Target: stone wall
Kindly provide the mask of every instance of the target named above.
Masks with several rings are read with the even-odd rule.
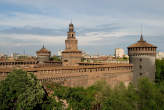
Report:
[[[25,70],[25,71],[32,72],[33,72],[40,81],[43,82],[48,81],[60,83],[66,86],[74,87],[78,86],[82,86],[84,87],[89,86],[93,84],[97,81],[101,80],[105,80],[106,82],[112,86],[113,86],[122,82],[126,85],[128,85],[129,81],[130,83],[132,79],[132,65],[128,64],[112,64],[110,65],[105,65],[87,66],[72,66],[62,67],[64,66],[58,67],[51,67],[33,68],[21,68]],[[0,78],[1,80],[5,78],[10,71],[12,71],[12,68],[3,68],[5,69],[0,69]]]
[[[79,66],[75,68],[76,67],[59,68],[55,68],[51,70],[46,70],[48,69],[43,70],[39,70],[35,73],[34,73],[40,81],[50,81],[62,83],[64,85],[72,87],[79,86],[89,86],[93,84],[97,81],[101,80],[105,80],[106,82],[112,86],[113,86],[121,82],[124,82],[126,86],[132,79],[132,66],[104,66],[100,65],[102,66],[93,66],[81,67]]]
[[[133,73],[133,82],[136,83],[139,78],[142,77],[146,77],[153,81],[155,80],[155,74],[156,70],[155,61],[155,56],[149,56],[145,55],[139,56],[140,55],[136,56],[131,56],[130,59],[130,63],[134,64],[133,65],[134,70]]]
[[[81,61],[82,55],[81,51],[63,51],[62,54],[62,62],[63,66],[78,66],[78,62],[79,64]]]

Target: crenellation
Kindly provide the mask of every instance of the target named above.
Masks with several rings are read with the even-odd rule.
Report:
[[[122,64],[122,66],[116,66],[118,65],[114,66],[108,65],[94,66],[90,67],[92,66],[88,66],[84,67],[85,66],[79,67],[81,66],[75,67],[69,67],[65,68],[65,67],[46,68],[47,67],[43,68],[32,68],[27,70],[29,70],[33,69],[33,71],[35,71],[34,73],[38,78],[55,77],[71,75],[70,76],[77,74],[75,75],[80,75],[84,73],[85,74],[90,74],[97,73],[101,75],[103,73],[109,72],[110,74],[113,70],[113,72],[117,71],[120,72],[125,71],[129,72],[132,71],[128,69],[132,67],[132,65],[129,66]]]

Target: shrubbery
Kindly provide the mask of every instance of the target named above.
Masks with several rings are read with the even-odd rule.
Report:
[[[164,110],[164,87],[163,83],[156,84],[151,82],[147,79],[143,78],[139,80],[137,87],[137,88],[131,84],[127,87],[126,87],[122,84],[119,85],[114,88],[110,88],[106,83],[102,81],[98,82],[92,86],[85,88],[80,87],[74,88],[65,87],[61,86],[56,86],[54,89],[54,96],[58,97],[58,99],[66,100],[68,104],[68,110],[78,110]]]
[[[48,108],[49,105],[51,108],[52,104],[54,109],[58,104],[56,101],[56,100],[50,98],[46,93],[46,92],[41,84],[32,73],[28,73],[22,70],[14,70],[13,72],[9,73],[9,74],[6,79],[0,82],[0,110],[32,110]],[[47,107],[44,106],[47,105]]]

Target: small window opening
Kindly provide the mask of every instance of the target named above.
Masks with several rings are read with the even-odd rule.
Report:
[[[68,60],[64,60],[64,62],[68,62]]]

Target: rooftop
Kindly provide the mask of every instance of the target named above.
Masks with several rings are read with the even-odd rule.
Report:
[[[36,52],[39,53],[50,53],[50,51],[45,48],[43,44],[43,47],[38,51]]]
[[[152,47],[157,48],[157,47],[153,45],[146,42],[143,38],[142,33],[140,39],[137,43],[136,43],[129,46],[128,48],[141,47]]]

